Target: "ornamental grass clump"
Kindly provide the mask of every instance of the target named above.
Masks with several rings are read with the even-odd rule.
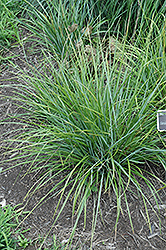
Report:
[[[20,163],[16,165],[29,165],[28,171],[42,170],[43,173],[37,183],[29,191],[27,196],[31,197],[34,191],[46,185],[51,179],[58,180],[53,187],[34,208],[31,212],[47,198],[55,195],[59,197],[59,201],[55,210],[55,224],[70,197],[73,202],[73,209],[72,213],[75,219],[70,239],[72,239],[81,214],[84,210],[84,226],[86,226],[86,209],[88,198],[94,193],[94,202],[92,226],[92,240],[100,207],[100,201],[103,194],[108,191],[115,195],[117,204],[117,219],[115,223],[115,230],[120,215],[122,198],[124,198],[132,229],[134,230],[126,193],[133,186],[141,196],[145,207],[148,222],[150,228],[150,221],[147,208],[151,204],[139,181],[144,182],[157,203],[158,193],[149,178],[156,176],[149,172],[149,177],[145,177],[145,163],[156,167],[161,166],[166,169],[165,133],[159,134],[156,127],[156,116],[157,108],[165,105],[165,98],[161,94],[165,86],[165,74],[159,75],[154,73],[153,68],[154,64],[152,60],[148,62],[149,51],[153,52],[152,47],[141,51],[135,47],[129,46],[123,41],[120,48],[115,46],[114,55],[111,49],[112,43],[108,45],[107,52],[103,51],[100,39],[96,47],[95,53],[91,53],[91,61],[87,55],[84,44],[78,49],[73,48],[74,56],[70,58],[70,65],[69,69],[64,62],[57,60],[57,69],[52,62],[53,59],[45,55],[44,66],[38,70],[32,67],[30,74],[23,72],[19,77],[24,83],[20,85],[21,93],[17,93],[17,99],[21,102],[25,112],[17,117],[24,128],[13,140],[19,142],[19,155],[12,159],[19,159]],[[165,187],[164,182],[156,177],[161,183]]]
[[[99,22],[100,16],[92,16],[92,9],[85,8],[85,4],[81,1],[56,0],[52,1],[37,1],[25,1],[26,5],[26,13],[29,17],[23,19],[20,22],[26,29],[32,32],[35,36],[34,40],[49,52],[63,60],[66,58],[71,51],[71,42],[74,46],[81,41],[86,40],[86,35],[88,30],[91,29],[90,33],[94,36],[98,28],[102,25],[104,21]]]
[[[53,53],[57,54],[60,58],[64,59],[69,49],[71,49],[70,44],[72,39],[73,44],[77,44],[84,37],[84,33],[79,32],[86,27],[93,27],[92,35],[96,35],[96,31],[100,26],[100,32],[103,33],[110,31],[112,36],[113,35],[121,34],[121,37],[126,36],[129,42],[136,43],[140,46],[144,44],[152,21],[157,26],[152,33],[153,40],[156,36],[156,30],[161,28],[164,22],[166,11],[166,1],[162,2],[159,0],[143,0],[139,1],[129,0],[125,1],[121,0],[110,1],[110,0],[103,1],[97,0],[99,1],[90,0],[92,1],[76,0],[24,0],[24,9],[28,17],[22,21],[23,26],[32,31],[37,37],[37,42],[45,46]],[[74,25],[74,30],[70,33],[70,28]],[[140,37],[143,38],[140,42]]]

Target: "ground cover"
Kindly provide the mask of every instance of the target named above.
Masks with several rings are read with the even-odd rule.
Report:
[[[1,0],[0,3],[0,13],[1,17],[0,22],[0,60],[4,60],[6,59],[2,56],[5,49],[10,47],[12,43],[16,42],[18,39],[18,33],[19,35],[18,28],[18,23],[16,17],[20,12],[20,7],[21,1],[13,1]]]
[[[21,23],[38,37],[42,56],[35,61],[30,62],[27,52],[27,44],[22,44],[23,57],[19,58],[19,63],[13,59],[12,78],[18,80],[10,85],[10,90],[14,89],[12,96],[13,103],[18,104],[17,114],[10,114],[9,119],[15,119],[14,123],[9,123],[19,128],[13,130],[12,138],[8,136],[7,141],[11,143],[6,152],[8,156],[2,161],[11,172],[14,177],[11,164],[17,169],[23,166],[22,174],[34,180],[19,197],[24,196],[24,208],[31,207],[32,214],[36,214],[35,209],[40,208],[43,215],[47,210],[52,216],[56,212],[50,232],[56,235],[58,226],[63,229],[61,235],[64,246],[56,246],[74,249],[74,245],[79,243],[83,249],[127,249],[130,245],[131,249],[144,247],[147,243],[149,248],[163,246],[153,237],[158,236],[164,243],[164,239],[159,233],[159,227],[164,234],[165,215],[159,212],[164,206],[165,194],[165,181],[163,175],[165,168],[165,133],[160,134],[156,128],[156,110],[165,108],[165,18],[153,20],[153,15],[148,16],[149,27],[144,30],[146,36],[141,35],[136,32],[136,40],[130,37],[130,32],[122,35],[123,29],[118,31],[116,35],[104,31],[106,22],[98,18],[94,19],[90,22],[76,1],[74,7],[76,14],[71,13],[67,2],[60,1],[60,5],[50,2],[38,2],[40,8],[30,8],[31,18],[22,20]],[[130,221],[129,235],[134,237],[134,244],[127,240],[121,244],[117,234],[124,238],[129,236],[123,236],[126,222],[128,227]],[[107,239],[99,238],[102,230],[105,236],[115,232],[115,236],[107,236]],[[9,120],[2,119],[1,125],[6,126]],[[127,31],[130,26],[129,18],[126,23]],[[146,237],[142,235],[145,224]],[[163,12],[163,5],[156,1]],[[88,5],[90,18],[92,9]],[[86,228],[90,232],[86,239]],[[53,208],[51,212],[46,204]],[[31,202],[36,196],[36,203]],[[34,195],[41,191],[41,195]],[[63,227],[67,225],[67,232]],[[79,18],[81,13],[82,23]],[[150,244],[153,239],[155,244]],[[139,238],[139,244],[135,238]],[[5,85],[3,90],[9,86]],[[140,223],[137,228],[138,219]]]

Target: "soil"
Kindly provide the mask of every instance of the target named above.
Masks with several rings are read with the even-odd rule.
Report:
[[[54,194],[47,197],[41,205],[35,208],[39,200],[54,186],[56,181],[48,183],[48,185],[34,193],[30,198],[25,198],[26,194],[37,181],[40,172],[36,173],[26,173],[29,166],[25,164],[22,168],[18,165],[19,161],[13,160],[16,155],[8,150],[6,140],[8,140],[18,133],[18,129],[22,129],[21,125],[12,122],[11,116],[23,112],[17,101],[13,101],[10,97],[14,95],[11,86],[15,84],[17,79],[16,75],[18,69],[13,67],[9,62],[3,62],[0,69],[0,117],[1,121],[8,117],[8,123],[0,123],[0,154],[1,166],[3,170],[8,169],[0,175],[0,199],[4,198],[7,204],[14,206],[19,204],[19,208],[24,208],[24,211],[30,211],[34,209],[32,213],[27,217],[24,216],[21,226],[30,229],[26,234],[27,239],[32,239],[34,244],[26,248],[28,250],[34,250],[38,248],[38,244],[37,239],[49,233],[46,245],[48,249],[54,234],[63,245],[69,239],[73,224],[72,215],[72,200],[69,200],[64,209],[57,222],[54,224],[54,211],[59,198]],[[143,250],[159,249],[166,250],[166,192],[164,188],[160,190],[161,184],[154,178],[148,177],[158,191],[161,199],[159,209],[155,207],[155,200],[150,194],[147,186],[142,182],[142,186],[153,206],[148,208],[151,225],[151,233],[146,218],[146,211],[141,200],[133,188],[134,193],[128,192],[127,197],[131,213],[134,232],[132,231],[124,198],[122,201],[122,210],[119,218],[116,233],[114,227],[116,220],[117,211],[116,204],[116,199],[112,193],[111,197],[107,194],[103,194],[101,204],[101,208],[102,220],[99,214],[93,241],[93,249],[97,250],[101,249],[134,250],[138,249]],[[92,211],[94,198],[92,194],[88,201],[87,210],[87,224],[84,230],[84,225],[83,214],[80,220],[74,238],[71,249],[76,249],[75,246],[81,246],[80,249],[85,250],[89,250],[91,235]],[[18,55],[11,60],[22,69],[28,72],[28,67],[25,56],[25,52],[28,58],[28,62],[36,64],[40,60],[41,54],[33,54],[33,45],[30,41],[24,45],[25,51],[21,45],[11,48],[6,55]],[[164,172],[158,168],[157,173],[152,166],[152,171],[164,180]],[[15,147],[20,147],[16,143]],[[9,158],[9,162],[5,161]],[[5,154],[6,151],[10,154]],[[155,214],[152,208],[156,211]]]

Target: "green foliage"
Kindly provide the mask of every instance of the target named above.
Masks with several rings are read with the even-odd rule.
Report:
[[[30,244],[30,241],[25,238],[23,234],[25,232],[24,231],[17,228],[19,224],[19,222],[18,218],[20,214],[19,210],[17,211],[16,212],[16,208],[17,207],[13,208],[9,205],[2,208],[0,206],[0,249],[3,250],[12,250],[21,249],[19,248],[24,249]]]
[[[62,59],[66,58],[66,57],[72,50],[71,41],[74,47],[81,41],[85,39],[85,34],[88,27],[92,27],[92,36],[94,35],[99,27],[103,22],[96,22],[100,17],[92,17],[91,13],[86,11],[86,10],[80,1],[63,1],[61,0],[57,1],[53,1],[35,1],[38,3],[37,7],[32,0],[32,4],[28,2],[28,7],[27,11],[29,14],[28,20],[26,19],[22,22],[26,28],[34,33],[38,38],[38,42],[44,46],[50,51],[54,54],[58,55]]]
[[[21,161],[26,156],[25,164],[30,163],[30,169],[35,171],[41,168],[45,171],[39,181],[36,189],[45,185],[51,178],[59,178],[58,182],[49,193],[44,196],[39,203],[53,192],[60,195],[56,210],[57,212],[64,193],[68,187],[68,193],[56,217],[55,223],[72,193],[73,200],[73,214],[77,215],[70,240],[72,238],[80,216],[84,209],[85,214],[84,226],[86,226],[86,206],[89,195],[94,194],[94,209],[92,225],[92,238],[95,229],[102,193],[111,189],[115,194],[117,201],[117,220],[114,224],[116,228],[121,209],[121,201],[124,196],[132,229],[133,229],[132,220],[125,191],[130,190],[130,186],[134,186],[141,195],[146,210],[150,202],[138,180],[140,178],[144,181],[157,202],[157,192],[154,186],[144,175],[144,164],[147,162],[156,166],[162,165],[166,170],[166,163],[165,134],[159,135],[156,126],[156,112],[158,108],[165,107],[165,97],[162,93],[166,85],[165,78],[165,72],[160,73],[165,67],[164,53],[157,67],[155,54],[162,52],[159,45],[157,51],[149,41],[150,37],[147,37],[147,46],[142,50],[123,41],[114,40],[114,50],[112,50],[112,38],[110,37],[107,47],[103,47],[103,40],[99,39],[94,48],[92,43],[87,55],[87,45],[82,44],[78,49],[73,49],[74,55],[67,64],[57,60],[58,69],[55,68],[51,58],[45,55],[45,64],[40,71],[34,70],[28,75],[22,72],[20,76],[24,83],[21,87],[20,101],[25,104],[24,109],[28,111],[21,116],[21,122],[29,126],[16,139],[20,146],[22,152],[17,158]],[[27,194],[31,195],[32,187]],[[147,218],[150,225],[149,217],[147,211]],[[160,181],[164,187],[164,182]]]
[[[86,2],[91,6],[94,6],[94,11],[95,15],[100,15],[108,20],[108,24],[112,32],[116,34],[118,29],[123,36],[127,33],[130,38],[134,39],[135,35],[139,35],[140,30],[142,32],[141,35],[144,36],[146,31],[149,27],[151,20],[153,19],[155,23],[162,20],[162,15],[165,15],[166,11],[166,1],[156,0],[141,0],[137,1],[133,0],[125,0],[127,1],[122,0],[110,1],[111,0],[99,1],[101,0],[95,1],[91,0]]]
[[[16,243],[13,237],[12,238],[12,233],[11,229],[12,229],[16,228],[17,224],[17,222],[15,221],[13,222],[14,213],[13,209],[9,206],[7,207],[5,207],[5,209],[0,208],[0,249],[6,250],[4,249],[16,249]]]
[[[3,47],[8,47],[10,46],[12,41],[14,41],[18,31],[18,23],[16,19],[16,17],[20,11],[20,5],[22,1],[18,0],[6,1],[8,0],[0,0],[0,51],[5,48]]]
[[[20,101],[25,112],[17,117],[24,130],[12,140],[19,143],[19,155],[14,158],[21,162],[17,165],[29,164],[29,171],[44,170],[36,186],[31,187],[27,195],[31,196],[37,189],[43,187],[52,179],[57,178],[58,182],[41,200],[32,211],[53,193],[60,197],[55,213],[55,224],[69,199],[72,196],[73,208],[72,214],[75,219],[71,236],[65,248],[69,245],[74,234],[80,215],[84,211],[84,226],[86,226],[86,209],[88,198],[93,194],[94,203],[92,225],[92,241],[100,206],[101,197],[104,192],[113,191],[117,201],[117,219],[115,223],[115,230],[120,216],[122,198],[126,205],[131,226],[133,230],[132,219],[128,204],[126,192],[134,187],[141,196],[146,212],[148,222],[150,227],[150,221],[147,207],[152,205],[138,180],[144,181],[156,202],[160,198],[156,189],[150,181],[150,177],[157,178],[165,188],[165,183],[144,168],[146,163],[156,167],[161,166],[166,170],[166,158],[165,133],[159,134],[156,127],[156,110],[166,108],[166,67],[165,44],[165,6],[159,1],[66,1],[26,1],[29,19],[22,22],[29,30],[39,38],[39,43],[46,48],[43,53],[44,59],[38,70],[32,67],[29,74],[22,72],[19,77],[24,84],[20,85],[21,92],[17,93],[16,99]],[[62,245],[55,245],[55,249],[59,249]],[[26,248],[26,241],[23,241],[22,246]],[[108,27],[104,21],[104,17],[108,22]],[[110,29],[103,32],[106,27]],[[145,173],[150,175],[145,178]],[[117,35],[113,38],[112,33]]]
[[[18,244],[21,248],[22,249],[26,249],[26,248],[30,243],[31,245],[31,240],[28,240],[27,237],[26,239],[24,235],[20,233],[18,236],[18,242],[19,240]]]
[[[120,0],[113,1],[107,0],[103,1],[97,0],[99,1],[89,0],[91,1],[78,0],[39,0],[32,0],[28,2],[32,7],[33,23],[33,29],[35,24],[35,33],[39,35],[40,28],[42,27],[45,35],[45,39],[52,40],[51,34],[55,37],[52,33],[57,34],[66,41],[68,38],[64,31],[64,28],[66,30],[69,25],[76,23],[82,26],[83,23],[87,25],[93,20],[100,19],[105,21],[104,23],[100,23],[101,30],[108,31],[115,35],[118,33],[120,33],[122,37],[127,34],[128,39],[136,40],[139,36],[146,37],[147,31],[149,27],[152,19],[157,25],[162,23],[166,12],[166,1],[162,2],[161,0],[145,0],[137,1],[133,0],[119,1]],[[49,31],[52,29],[52,32]],[[42,35],[41,38],[43,40]]]

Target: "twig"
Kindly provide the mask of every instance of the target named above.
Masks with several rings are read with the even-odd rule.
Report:
[[[133,234],[131,234],[128,232],[127,232],[134,240],[135,243],[138,249],[140,249],[138,244]]]
[[[159,234],[158,236],[159,238],[165,242],[166,242],[165,238],[164,240]]]

